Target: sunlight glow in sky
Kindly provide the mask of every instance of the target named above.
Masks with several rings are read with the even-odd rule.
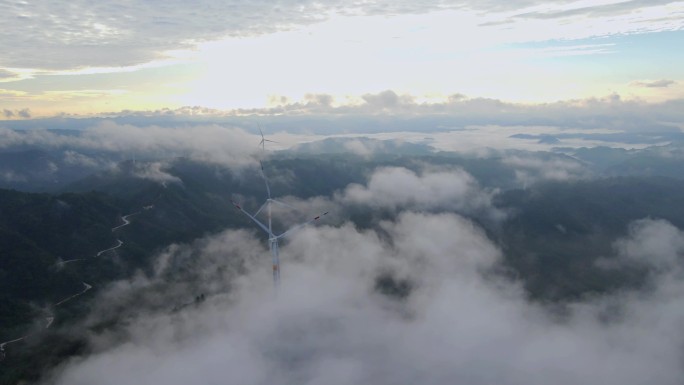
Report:
[[[462,0],[457,7],[419,5],[392,8],[393,3],[372,2],[351,10],[340,4],[312,3],[281,5],[292,9],[277,9],[262,3],[238,12],[239,3],[225,13],[199,6],[188,10],[187,21],[164,9],[102,7],[76,21],[69,35],[67,15],[51,14],[57,21],[45,24],[45,36],[38,34],[40,15],[56,11],[10,1],[2,25],[17,25],[16,32],[2,32],[3,57],[0,61],[0,110],[7,110],[4,118],[20,118],[14,111],[29,109],[34,117],[58,114],[90,114],[196,106],[225,109],[265,107],[273,100],[301,101],[309,94],[331,94],[338,104],[387,89],[432,101],[455,94],[527,103],[539,103],[619,94],[623,98],[655,102],[684,97],[684,31],[684,1],[612,1],[557,1],[529,7],[526,1],[476,3]],[[126,21],[127,13],[138,12],[138,19]],[[55,28],[55,44],[50,42],[50,28]],[[27,38],[16,41],[20,33]]]

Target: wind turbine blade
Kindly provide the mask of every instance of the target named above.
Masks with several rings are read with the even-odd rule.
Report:
[[[263,167],[263,164],[260,160],[260,169],[262,177],[264,180],[266,186],[268,199],[271,199],[271,192],[268,180],[265,175]]]
[[[293,206],[283,202],[275,199],[271,199],[272,202],[280,205],[294,210],[298,210],[297,208],[293,207]]]
[[[271,235],[271,233],[266,226],[253,216],[246,211],[239,205],[235,202],[231,200],[231,202],[235,207],[246,215],[260,227],[268,234]]]
[[[285,232],[276,237],[276,239],[284,238],[285,237],[300,229],[305,226],[318,220],[322,217],[328,214],[330,212],[326,212],[322,214],[317,216],[310,220],[297,225],[291,228]]]
[[[252,215],[255,217],[257,217],[262,210],[267,206],[268,202],[268,200],[265,202],[264,202],[257,212],[256,212]]]
[[[265,142],[267,141],[264,137],[263,133],[260,127],[260,125],[257,121],[258,128],[261,136],[261,140],[259,144],[262,146],[262,151],[265,151]]]

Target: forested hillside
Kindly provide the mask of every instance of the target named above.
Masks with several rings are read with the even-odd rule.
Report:
[[[558,306],[582,298],[648,284],[649,270],[637,265],[614,269],[602,268],[601,262],[616,257],[615,240],[628,234],[631,222],[645,218],[662,219],[680,228],[684,227],[684,181],[663,177],[596,177],[562,181],[546,180],[521,188],[516,171],[502,158],[465,158],[447,154],[407,155],[380,154],[366,159],[347,154],[288,154],[263,162],[274,196],[288,198],[300,207],[316,202],[337,207],[326,219],[331,226],[351,222],[355,228],[373,231],[383,238],[387,221],[396,221],[404,210],[451,212],[462,215],[481,227],[502,252],[502,265],[492,272],[521,281],[529,299]],[[152,275],[157,254],[170,244],[187,244],[229,228],[245,228],[263,238],[254,225],[233,206],[232,199],[254,212],[265,198],[265,186],[256,166],[239,170],[180,158],[160,163],[126,161],[113,170],[102,171],[63,187],[63,192],[52,194],[0,190],[0,339],[5,342],[24,335],[26,339],[8,346],[2,380],[9,383],[18,379],[36,379],[30,367],[49,367],[72,355],[82,354],[90,349],[84,337],[90,332],[102,332],[124,321],[115,314],[84,329],[72,330],[70,326],[81,322],[92,309],[94,299],[109,283],[139,274]],[[448,200],[426,209],[415,200],[406,201],[402,207],[371,206],[348,200],[350,186],[370,186],[379,171],[406,170],[407,175],[439,175],[444,178],[465,177],[478,194],[492,197],[490,210],[498,212],[496,219]],[[402,300],[410,297],[416,283],[384,271],[375,278],[375,291]],[[205,298],[205,292],[188,290],[161,307],[171,313]],[[194,274],[181,264],[176,272],[167,273],[167,280],[181,282]],[[136,311],[132,302],[120,309],[120,316]],[[565,157],[544,153],[546,160],[568,162]],[[78,298],[55,306],[76,293]],[[45,328],[47,318],[53,318],[49,329]],[[85,284],[93,288],[82,293]]]

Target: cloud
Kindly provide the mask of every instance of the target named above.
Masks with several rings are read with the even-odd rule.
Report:
[[[14,79],[18,77],[19,76],[15,73],[4,69],[0,69],[0,81],[5,81],[9,79]]]
[[[72,165],[85,167],[94,169],[103,167],[104,165],[99,159],[82,154],[72,150],[66,150],[63,154],[63,161],[68,165]]]
[[[27,180],[27,179],[24,175],[18,174],[15,172],[11,170],[7,171],[1,171],[0,174],[0,180],[1,180],[5,182],[23,182]]]
[[[255,127],[260,121],[269,137],[281,143],[273,145],[282,149],[298,143],[315,141],[332,134],[339,137],[329,141],[304,145],[299,148],[311,152],[349,152],[364,156],[384,151],[390,153],[427,151],[428,145],[438,150],[492,155],[489,149],[521,149],[553,151],[555,147],[589,147],[599,145],[635,148],[681,140],[684,117],[684,100],[655,103],[624,100],[618,96],[567,101],[536,105],[508,103],[495,99],[472,99],[459,95],[436,102],[425,102],[413,95],[403,95],[390,90],[341,104],[330,95],[318,95],[305,101],[263,109],[222,111],[189,107],[176,110],[163,110],[122,114],[109,120],[99,118],[30,120],[7,120],[2,126],[20,128],[18,132],[0,127],[0,149],[15,146],[37,146],[73,150],[83,154],[88,149],[103,151],[125,158],[147,159],[174,156],[186,156],[193,159],[239,166],[254,161],[249,157],[258,147],[246,144],[260,140],[237,127]],[[77,138],[39,129],[45,127],[76,129],[86,128]],[[532,182],[540,176],[526,167],[520,167],[520,179]],[[570,177],[579,176],[577,172],[568,169],[572,162],[559,166]],[[349,140],[352,136],[362,135],[383,141]],[[541,140],[536,143],[520,139]],[[18,112],[8,110],[14,117]],[[212,123],[220,120],[221,126]],[[387,139],[398,140],[393,144]]]
[[[628,0],[605,4],[598,4],[586,6],[581,6],[577,7],[571,4],[569,7],[560,7],[553,10],[528,12],[514,16],[516,18],[547,19],[555,19],[577,17],[588,17],[611,16],[616,16],[638,12],[639,9],[671,4],[677,2],[672,0]],[[578,2],[577,4],[583,4]]]
[[[119,152],[129,152],[149,157],[167,158],[171,153],[177,156],[187,156],[193,159],[237,166],[252,164],[254,160],[249,156],[257,152],[257,146],[245,146],[245,143],[257,142],[253,136],[238,128],[226,128],[213,125],[166,128],[157,126],[141,127],[130,125],[120,125],[110,122],[106,122],[84,132],[83,137],[86,141],[107,150]]]
[[[0,89],[0,97],[2,97],[4,101],[8,102],[13,101],[19,101],[23,103],[25,103],[28,95],[30,95],[28,93],[24,91],[20,91],[9,89]]]
[[[491,200],[494,193],[486,191],[480,187],[476,179],[465,171],[459,168],[448,170],[426,170],[419,174],[403,167],[385,167],[376,169],[368,179],[367,185],[352,184],[334,198],[344,204],[367,205],[373,208],[385,208],[393,210],[408,208],[413,208],[421,210],[455,210],[462,213],[472,214],[485,212],[493,218],[500,218],[504,215],[492,206]]]
[[[17,110],[3,109],[3,114],[5,118],[11,119],[16,117],[24,119],[30,119],[31,117],[31,113],[29,109],[28,108],[24,108],[24,109]]]
[[[259,271],[264,268],[268,269],[268,261],[262,258],[267,251],[265,247],[253,233],[245,230],[230,230],[208,237],[199,239],[189,244],[173,244],[168,246],[154,258],[153,275],[149,277],[141,273],[134,275],[130,280],[114,282],[102,292],[101,300],[97,302],[96,308],[84,323],[90,327],[116,318],[133,319],[140,316],[140,312],[146,312],[145,316],[156,316],[156,313],[182,309],[189,305],[194,305],[198,295],[218,296],[221,302],[245,269]],[[123,337],[117,334],[105,336],[93,336],[96,344],[104,343],[103,339]]]
[[[342,134],[337,137],[328,137],[321,140],[311,141],[312,137],[306,138],[309,142],[297,144],[289,149],[290,152],[301,154],[330,154],[349,153],[368,158],[374,155],[385,154],[430,154],[434,151],[429,145],[423,144],[411,143],[402,139],[400,135],[395,139],[378,140],[360,136],[356,137]],[[319,136],[313,139],[321,139]]]
[[[647,132],[680,131],[679,127],[684,119],[684,99],[675,99],[663,102],[651,103],[640,100],[627,100],[616,94],[600,97],[563,100],[550,103],[527,104],[510,102],[489,98],[470,98],[458,93],[442,99],[426,101],[415,95],[398,93],[390,89],[374,94],[365,94],[358,98],[339,99],[332,95],[318,94],[299,101],[290,100],[270,107],[226,110],[202,109],[202,114],[207,116],[243,119],[253,116],[259,116],[276,127],[280,124],[289,131],[293,131],[303,124],[308,132],[319,126],[325,126],[319,130],[327,134],[341,132],[447,131],[473,126],[496,125],[505,127],[516,126],[544,126],[565,129],[609,129],[632,132]],[[173,110],[169,109],[135,112],[125,111],[109,114],[124,117],[175,117],[179,118],[197,115],[190,106]],[[371,120],[362,125],[358,124],[360,119]]]
[[[238,168],[255,164],[254,154],[258,151],[258,138],[238,128],[228,128],[215,125],[199,125],[183,127],[135,126],[105,121],[79,132],[77,136],[62,135],[44,130],[33,130],[17,131],[0,128],[0,148],[27,146],[34,146],[46,148],[63,148],[67,151],[101,151],[122,155],[126,158],[151,159],[164,159],[183,156],[200,161],[216,163]]]
[[[658,219],[643,219],[631,223],[629,227],[628,236],[615,242],[614,246],[618,253],[619,261],[652,267],[659,270],[671,269],[678,266],[684,256],[684,233],[667,221]]]
[[[171,174],[164,170],[168,165],[162,162],[153,162],[149,163],[135,163],[133,167],[132,173],[134,177],[154,181],[166,186],[167,183],[182,183],[181,179]]]
[[[550,159],[539,155],[525,154],[523,155],[505,155],[501,161],[504,164],[514,168],[516,179],[524,186],[543,181],[564,181],[575,180],[591,176],[590,170],[580,162],[571,158],[550,157]]]
[[[373,154],[374,150],[370,144],[366,142],[359,140],[351,140],[345,142],[343,146],[346,151],[365,157],[367,157]]]
[[[218,126],[213,123],[221,120],[222,126],[255,127],[259,121],[267,134],[280,143],[273,145],[282,148],[300,143],[324,139],[321,135],[347,137],[363,134],[374,139],[398,139],[397,145],[403,151],[425,150],[428,145],[442,151],[479,152],[488,148],[511,149],[551,150],[555,147],[586,147],[603,145],[633,148],[681,140],[684,117],[684,99],[658,103],[624,100],[617,95],[601,98],[582,99],[535,105],[504,102],[496,99],[468,98],[459,94],[437,101],[427,102],[414,95],[400,94],[389,90],[376,94],[367,94],[357,100],[337,100],[329,94],[310,96],[307,100],[260,109],[242,109],[225,111],[196,107],[133,112],[123,111],[104,121],[100,118],[57,118],[26,121],[7,120],[3,126],[36,129],[18,133],[0,128],[0,148],[33,143],[53,147],[63,145],[84,146],[118,152],[130,158],[133,154],[142,157],[171,153],[228,163],[235,152],[243,154],[253,147],[236,145],[250,139],[246,131],[243,138],[231,138],[231,130],[239,129]],[[341,143],[338,147],[333,141],[322,147],[339,153],[342,148],[365,157],[381,150],[380,143],[389,152],[395,152],[387,142],[378,142],[378,146],[371,142],[360,140]],[[88,128],[79,139],[60,138],[40,130],[44,126],[69,129]],[[98,145],[98,130],[103,132],[103,138],[113,143]],[[310,152],[318,152],[316,144],[300,146]],[[542,143],[525,142],[519,139],[544,139]],[[552,137],[558,139],[559,144],[549,141]],[[422,150],[414,146],[423,145]]]
[[[398,383],[539,384],[678,384],[682,375],[681,329],[684,286],[681,281],[663,275],[648,292],[622,292],[571,304],[562,318],[528,299],[519,284],[491,273],[503,257],[481,229],[458,215],[404,213],[394,222],[382,223],[385,234],[382,238],[372,231],[359,231],[351,226],[306,228],[283,247],[283,281],[277,296],[273,294],[265,246],[245,231],[230,231],[196,242],[192,247],[176,246],[163,253],[155,277],[121,281],[102,293],[97,310],[116,310],[123,299],[139,298],[157,305],[129,312],[126,322],[111,330],[91,335],[94,353],[71,361],[55,372],[48,383],[58,385],[143,383],[186,384],[190,382],[256,384],[278,383],[289,384],[394,384]],[[199,290],[215,293],[205,301],[171,313],[160,305],[166,300],[193,296]],[[192,279],[168,280],[173,269],[198,272]],[[391,291],[402,281],[411,289],[401,297]],[[230,267],[244,265],[244,274]],[[380,288],[378,276],[388,277]]]
[[[138,65],[169,56],[170,51],[193,48],[202,43],[227,37],[247,37],[294,29],[328,20],[337,16],[353,17],[362,16],[393,16],[445,11],[465,12],[480,17],[485,14],[490,18],[489,25],[508,21],[509,27],[521,19],[554,19],[574,20],[579,17],[595,20],[595,26],[602,27],[596,33],[587,28],[571,28],[549,38],[564,38],[599,34],[639,32],[664,29],[654,19],[653,13],[638,11],[647,8],[672,6],[673,1],[629,1],[578,8],[571,2],[564,0],[547,2],[543,8],[533,1],[480,1],[466,0],[454,1],[430,0],[415,2],[404,1],[372,0],[352,3],[338,0],[319,1],[307,0],[290,0],[276,3],[260,0],[247,3],[236,1],[213,2],[206,0],[189,3],[176,0],[159,3],[124,3],[109,1],[92,2],[77,0],[66,5],[53,3],[27,4],[15,2],[6,5],[0,15],[0,24],[6,27],[0,40],[0,50],[4,53],[0,61],[0,66],[11,68],[28,68],[50,70],[69,70],[96,67],[114,68]],[[534,40],[538,39],[537,33],[530,37],[529,28],[518,28],[516,32]],[[616,15],[630,18],[616,22],[612,20]],[[676,30],[676,20],[666,26]],[[554,24],[565,26],[571,23]]]
[[[409,95],[399,95],[390,89],[376,94],[366,94],[362,96],[362,98],[370,109],[384,110],[389,109],[393,110],[399,107],[412,104],[415,104],[414,98]]]
[[[18,111],[17,114],[19,117],[27,119],[31,118],[31,114],[29,109],[27,108],[25,108]]]
[[[262,0],[245,3],[237,1],[214,2],[205,0],[191,3],[176,0],[163,3],[125,3],[106,1],[96,3],[81,0],[65,5],[47,3],[29,6],[22,3],[7,4],[0,18],[0,23],[6,27],[0,40],[0,49],[4,52],[0,66],[22,68],[37,68],[51,70],[76,69],[86,67],[117,67],[137,65],[165,57],[167,51],[191,48],[200,43],[228,36],[239,37],[261,35],[294,28],[326,20],[334,13],[343,13],[347,15],[427,12],[437,9],[455,7],[441,1],[425,2],[417,6],[407,3],[397,6],[391,1],[377,1],[354,5],[339,1],[287,1],[276,4]]]
[[[676,82],[672,80],[662,79],[661,80],[649,81],[635,81],[630,83],[631,86],[639,87],[654,88],[665,88],[670,86],[671,85],[676,84]]]

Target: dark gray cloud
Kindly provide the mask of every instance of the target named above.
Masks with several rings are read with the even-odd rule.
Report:
[[[25,108],[17,111],[17,115],[22,118],[28,119],[31,118],[31,113],[29,109],[27,108]]]
[[[32,116],[30,111],[27,107],[23,109],[17,110],[3,109],[3,115],[5,118],[9,118],[9,119],[18,117],[19,118],[26,119],[30,119]]]
[[[351,226],[306,228],[283,247],[283,282],[277,296],[272,292],[266,247],[247,232],[229,231],[188,246],[174,246],[161,255],[154,278],[139,277],[117,283],[101,294],[97,310],[112,311],[121,303],[138,297],[141,303],[159,304],[180,294],[202,290],[212,294],[205,303],[172,313],[153,306],[133,312],[119,328],[90,336],[96,349],[91,355],[67,363],[56,372],[49,383],[74,385],[146,383],[185,384],[190,382],[252,384],[385,384],[408,383],[435,384],[453,383],[482,384],[678,384],[683,374],[681,325],[684,287],[680,260],[668,256],[662,259],[670,268],[656,275],[649,291],[610,294],[570,304],[566,316],[560,318],[539,304],[529,301],[518,283],[490,274],[502,255],[479,227],[457,215],[404,213],[394,222],[383,222],[384,239],[372,231],[360,231]],[[389,274],[395,279],[410,282],[411,292],[403,301],[375,291],[377,274]],[[190,280],[165,285],[168,270],[182,267],[181,261],[197,261],[197,275]],[[635,230],[623,239],[625,243],[644,241],[653,246],[663,239],[655,232]],[[246,274],[238,276],[229,266],[229,261],[245,267]],[[663,254],[682,251],[660,249]],[[672,234],[681,238],[681,230]]]

